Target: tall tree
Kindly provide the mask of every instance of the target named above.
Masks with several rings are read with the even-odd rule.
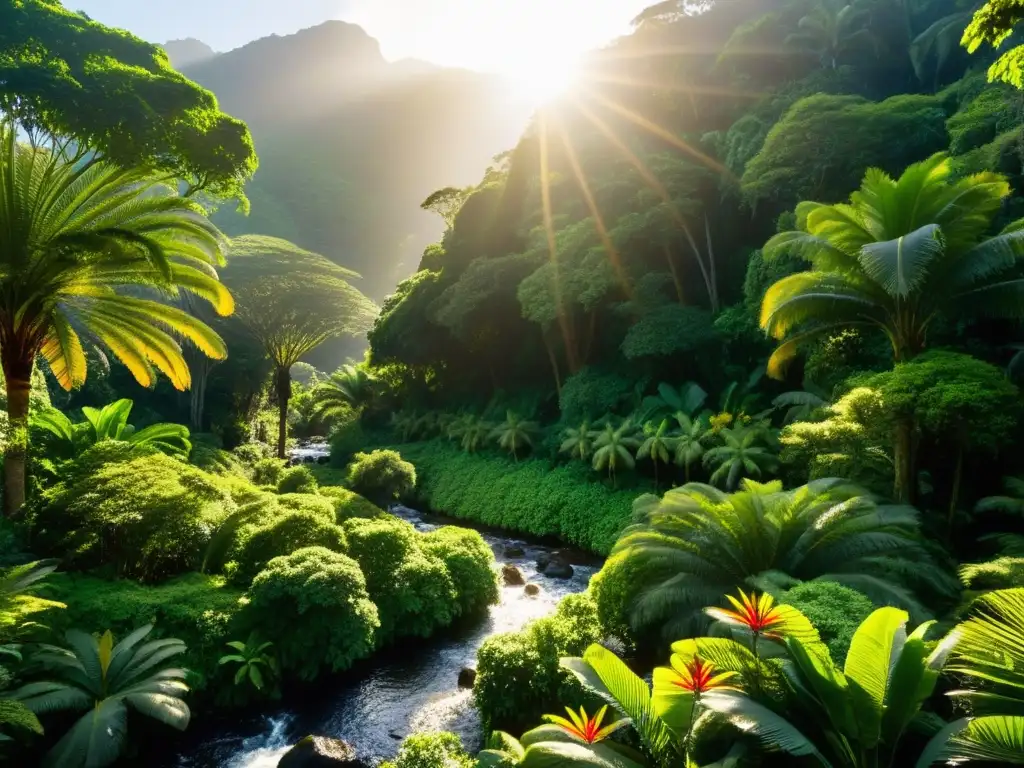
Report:
[[[262,347],[275,367],[275,387],[279,409],[278,456],[284,459],[287,436],[287,415],[291,392],[291,367],[326,341],[343,335],[364,333],[373,322],[377,309],[371,301],[349,283],[357,274],[335,264],[323,256],[302,249],[284,240],[260,236],[246,236],[234,240],[231,245],[229,265],[224,274],[225,283],[230,287],[237,300],[237,319]]]
[[[186,196],[201,192],[218,198],[236,198],[246,207],[243,185],[255,172],[257,162],[249,132],[245,124],[222,113],[214,96],[173,69],[164,51],[121,30],[111,29],[52,0],[27,0],[0,4],[0,112],[27,134],[61,137],[77,159],[104,157],[123,165],[148,165],[167,178],[186,181]]]
[[[472,192],[472,188],[463,189],[455,187],[445,187],[433,193],[425,199],[421,205],[422,210],[431,211],[441,216],[449,230],[454,226],[455,220],[463,204]]]
[[[211,303],[220,315],[232,313],[233,300],[213,269],[222,262],[222,238],[197,204],[181,198],[176,191],[155,181],[146,170],[123,169],[110,162],[74,163],[57,149],[19,144],[14,126],[0,122],[0,360],[5,375],[8,413],[12,432],[5,458],[5,512],[10,516],[25,500],[25,463],[31,374],[36,357],[42,354],[60,385],[68,390],[85,382],[87,364],[80,333],[110,349],[143,386],[151,386],[159,369],[179,391],[189,388],[192,378],[177,339],[182,337],[212,358],[226,357],[226,346],[212,329],[186,312],[159,299],[190,292]]]
[[[769,373],[777,377],[801,345],[853,326],[880,329],[890,341],[895,361],[906,361],[925,350],[928,328],[937,316],[958,319],[973,315],[1024,317],[1024,282],[1016,271],[1024,250],[1024,222],[1015,222],[993,237],[986,236],[1011,187],[1002,176],[988,172],[951,181],[951,165],[945,154],[939,154],[909,167],[897,181],[876,169],[868,170],[860,190],[852,195],[849,204],[829,205],[804,201],[797,208],[798,231],[784,232],[771,239],[765,247],[766,257],[788,252],[802,256],[812,268],[777,281],[764,296],[760,326],[781,342],[769,361]]]

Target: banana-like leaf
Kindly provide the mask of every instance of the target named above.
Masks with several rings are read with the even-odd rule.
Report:
[[[865,745],[874,747],[881,738],[881,723],[888,691],[891,672],[906,640],[905,625],[909,618],[907,613],[895,608],[887,607],[878,609],[864,620],[853,636],[844,667],[844,673],[851,685],[851,697],[861,736]]]
[[[984,761],[994,765],[1024,765],[1024,716],[996,716],[965,718],[950,724],[936,735],[928,744],[916,764],[916,768],[927,768],[940,760],[949,764],[959,764],[970,761]]]

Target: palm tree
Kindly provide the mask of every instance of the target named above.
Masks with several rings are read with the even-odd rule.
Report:
[[[804,380],[803,390],[796,390],[784,393],[776,397],[772,402],[773,407],[777,409],[783,408],[787,409],[783,424],[790,424],[797,421],[807,421],[815,410],[826,407],[829,403],[828,396],[826,392],[809,380]]]
[[[463,450],[468,453],[476,453],[480,448],[485,446],[490,439],[494,428],[492,424],[480,418],[468,416],[459,432],[460,438],[460,444]]]
[[[585,419],[579,427],[566,429],[563,434],[563,441],[560,446],[559,452],[568,454],[573,458],[583,461],[588,461],[593,453],[595,433],[591,429],[589,421]]]
[[[1018,765],[1024,763],[1024,629],[1024,589],[1016,588],[991,592],[978,598],[972,609],[972,615],[949,634],[955,643],[947,671],[959,676],[958,682],[968,687],[948,694],[965,705],[971,716],[960,719],[936,735],[925,750],[934,762],[957,764],[971,760],[982,760],[989,764]]]
[[[506,421],[500,424],[491,431],[490,438],[498,442],[499,446],[513,455],[514,460],[518,461],[518,451],[522,448],[533,448],[533,439],[539,430],[539,426],[536,422],[523,419],[509,409],[506,414]]]
[[[29,413],[30,380],[36,357],[42,355],[59,384],[68,390],[85,382],[87,365],[81,335],[112,350],[144,387],[154,384],[156,369],[165,374],[177,389],[186,390],[192,381],[177,338],[183,338],[210,357],[224,359],[227,349],[218,335],[192,315],[157,298],[159,294],[172,298],[186,290],[210,302],[219,314],[231,314],[234,302],[212,268],[223,263],[221,234],[204,216],[201,207],[154,180],[145,169],[124,169],[102,160],[73,164],[62,153],[21,144],[9,122],[0,122],[0,360],[5,376],[8,415],[13,434],[25,434]],[[5,461],[5,513],[11,515],[24,504],[26,439],[9,440]]]
[[[761,427],[738,426],[723,429],[717,434],[724,444],[712,448],[704,454],[703,462],[706,467],[715,467],[709,481],[714,485],[722,486],[733,491],[744,477],[760,478],[764,470],[769,469],[777,463],[777,457],[762,444],[765,434],[765,429]]]
[[[592,464],[593,468],[598,471],[606,470],[613,480],[613,484],[617,485],[617,471],[621,468],[632,469],[635,465],[634,452],[639,446],[639,441],[633,436],[636,430],[631,420],[626,419],[616,430],[611,423],[607,423],[604,430],[597,435],[594,442],[595,451]]]
[[[840,56],[859,45],[874,44],[875,36],[865,27],[870,15],[869,8],[857,0],[849,4],[843,0],[819,0],[818,4],[798,22],[799,31],[788,36],[785,44],[816,54],[823,67],[836,69]]]
[[[377,379],[363,367],[346,364],[334,373],[326,380],[316,385],[312,391],[315,417],[324,420],[332,420],[350,410],[357,410],[366,404],[371,396]]]
[[[811,264],[811,270],[791,275],[775,283],[764,296],[760,326],[781,342],[769,361],[768,372],[776,378],[801,345],[853,326],[876,328],[888,336],[896,362],[906,361],[925,350],[928,328],[936,317],[962,318],[974,313],[1002,317],[1024,317],[1024,281],[1015,272],[1024,248],[1024,222],[1013,223],[996,236],[985,236],[1011,189],[1005,178],[990,172],[950,181],[951,169],[948,157],[941,153],[909,167],[897,181],[877,169],[868,170],[859,192],[854,193],[849,204],[833,205],[805,202],[796,207],[800,230],[778,234],[764,246],[768,257],[786,251],[799,254]]]
[[[68,647],[44,646],[32,659],[53,678],[23,685],[11,695],[37,714],[68,710],[86,711],[49,752],[44,764],[65,768],[105,766],[114,762],[123,749],[126,734],[128,707],[179,730],[184,730],[189,723],[190,711],[182,698],[188,689],[184,681],[186,670],[166,667],[167,660],[186,651],[185,644],[180,640],[168,638],[142,643],[154,626],[146,625],[131,633],[116,645],[110,630],[98,638],[81,631],[69,630],[65,636]]]
[[[681,431],[674,437],[675,453],[674,460],[677,466],[683,466],[686,482],[690,483],[690,467],[703,456],[705,449],[702,443],[707,434],[707,429],[702,419],[694,418],[687,414],[681,412],[674,415]]]
[[[721,595],[775,573],[806,581],[820,579],[840,582],[869,596],[879,604],[896,604],[921,616],[925,611],[907,587],[920,585],[957,595],[958,584],[950,574],[935,565],[920,541],[919,514],[913,507],[880,504],[863,489],[842,479],[822,479],[786,492],[779,481],[767,484],[744,481],[741,491],[730,494],[704,484],[689,484],[665,493],[663,498],[647,495],[634,502],[635,524],[626,529],[614,548],[611,564],[628,562],[632,573],[647,574],[636,586],[640,597],[633,602],[630,623],[638,630],[661,626],[674,637],[687,636],[704,625],[703,606],[716,604]]]
[[[645,439],[640,446],[636,454],[636,459],[651,459],[654,467],[655,487],[658,486],[658,463],[670,464],[670,457],[675,448],[675,438],[668,433],[668,419],[663,419],[656,429],[652,423],[646,424],[644,428]]]

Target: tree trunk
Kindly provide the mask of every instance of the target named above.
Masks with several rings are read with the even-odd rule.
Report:
[[[950,541],[952,541],[953,530],[955,517],[962,479],[963,465],[963,448],[962,447],[957,450],[957,457],[953,479],[948,516],[948,525],[947,536]]]
[[[914,467],[913,423],[908,419],[901,419],[895,427],[894,444],[894,495],[897,501],[901,503],[912,504],[915,496],[914,489],[915,484]]]
[[[290,367],[279,367],[276,372],[276,389],[279,407],[278,459],[286,459],[287,424],[288,408],[291,395],[291,384]]]
[[[23,507],[26,497],[26,463],[28,439],[28,421],[33,355],[20,354],[12,343],[2,349],[2,365],[6,380],[7,410],[9,421],[8,443],[4,459],[4,510],[6,517],[11,518]]]
[[[556,385],[556,392],[560,398],[562,383],[557,358],[545,331],[542,328],[542,338],[549,360]]]
[[[208,362],[196,360],[190,366],[193,372],[193,380],[190,392],[190,427],[193,432],[202,432],[205,403],[205,396],[210,366]]]
[[[680,305],[684,305],[685,301],[683,288],[679,273],[670,249],[668,246],[664,246],[664,254],[669,267],[678,301]]]

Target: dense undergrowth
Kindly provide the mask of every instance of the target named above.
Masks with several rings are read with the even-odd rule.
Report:
[[[611,489],[587,476],[586,472],[571,466],[555,466],[543,459],[525,459],[518,461],[497,456],[467,454],[442,440],[400,446],[403,456],[415,465],[419,477],[418,494],[434,511],[481,524],[542,537],[555,537],[583,549],[600,554],[609,552],[618,535],[629,521],[631,504],[638,492],[634,489]]]

